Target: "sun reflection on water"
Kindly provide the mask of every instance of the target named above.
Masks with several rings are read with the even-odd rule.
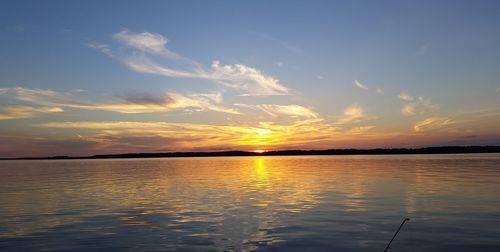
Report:
[[[21,162],[6,163],[0,170],[0,238],[62,235],[59,230],[71,230],[75,232],[91,231],[95,235],[106,235],[125,236],[130,228],[143,231],[135,234],[144,238],[157,235],[167,248],[174,249],[180,244],[202,244],[223,250],[251,250],[263,246],[270,246],[286,242],[296,235],[292,230],[312,232],[317,228],[331,231],[315,234],[320,237],[335,233],[343,224],[373,221],[369,218],[396,208],[405,215],[417,215],[423,211],[427,213],[449,208],[448,199],[462,197],[463,202],[456,203],[454,210],[462,203],[467,208],[475,207],[479,211],[493,211],[497,209],[476,203],[472,204],[464,199],[484,198],[486,202],[494,187],[499,188],[496,176],[465,176],[460,174],[469,170],[436,169],[448,160],[391,159],[354,157],[333,158],[325,157],[262,157],[119,160]],[[359,229],[366,229],[368,224],[359,224]],[[434,199],[432,206],[426,203],[430,198]],[[444,196],[436,201],[437,194]],[[144,244],[138,239],[137,244]],[[478,177],[481,183],[475,182]]]
[[[255,170],[255,176],[257,180],[257,186],[261,186],[265,184],[267,182],[269,174],[268,175],[268,171],[265,165],[265,159],[263,158],[256,158],[255,161],[255,167],[254,172]]]

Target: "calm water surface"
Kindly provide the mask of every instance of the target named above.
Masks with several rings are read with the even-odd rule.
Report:
[[[149,251],[153,250],[202,251],[382,251],[404,217],[411,218],[392,245],[393,251],[500,251],[500,154],[482,155],[362,156],[247,157],[98,160],[42,161],[0,161],[0,251],[65,250]]]

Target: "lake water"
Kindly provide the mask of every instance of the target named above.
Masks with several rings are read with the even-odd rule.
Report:
[[[412,220],[406,223],[392,245],[392,251],[500,251],[500,154],[479,154],[473,155],[336,156],[250,157],[139,159],[26,161],[0,161],[0,251],[63,250],[170,251],[382,251],[404,218],[408,216]]]

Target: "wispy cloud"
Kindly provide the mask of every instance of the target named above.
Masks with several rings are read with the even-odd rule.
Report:
[[[415,103],[406,103],[401,110],[401,112],[403,115],[410,116],[415,114],[416,107]]]
[[[19,87],[13,87],[15,88],[7,87],[0,87],[0,94],[5,95],[17,99],[21,101],[28,102],[40,105],[51,106],[56,105],[77,103],[73,101],[73,97],[71,93],[63,93],[50,90],[46,89],[34,89]]]
[[[63,109],[58,107],[38,107],[38,108],[26,106],[2,106],[0,109],[0,120],[5,120],[25,118],[29,118],[36,117],[40,116],[44,114],[57,113],[63,112]]]
[[[111,50],[109,45],[101,43],[95,42],[89,42],[85,44],[85,45],[96,50],[98,50],[106,54],[111,56]]]
[[[458,111],[458,112],[454,114],[454,116],[469,117],[475,118],[492,117],[500,116],[500,108],[482,108],[484,109],[464,110]]]
[[[365,113],[364,109],[359,105],[357,104],[353,104],[348,107],[343,111],[343,115],[339,117],[335,124],[340,125],[346,124],[357,123],[369,118]]]
[[[222,95],[219,91],[215,93],[201,94],[193,94],[185,95],[174,93],[170,93],[169,96],[174,102],[173,108],[182,109],[187,108],[191,108],[198,111],[203,111],[208,110],[225,113],[234,114],[240,114],[236,109],[230,108],[225,107],[221,105],[222,101]]]
[[[405,102],[401,110],[401,113],[406,116],[411,116],[417,114],[426,114],[431,113],[438,109],[440,107],[439,106],[431,102],[431,100],[427,98],[421,97],[423,96],[414,97],[409,94],[405,92],[403,92],[398,95],[399,99]]]
[[[366,133],[372,129],[376,127],[374,126],[370,125],[372,126],[364,126],[354,127],[348,130],[347,133],[347,134],[352,135],[361,135]]]
[[[162,56],[170,59],[175,60],[185,61],[197,67],[201,67],[199,63],[170,50],[166,46],[168,42],[168,39],[160,34],[146,32],[138,33],[132,33],[127,30],[122,31],[114,34],[113,38],[119,42],[125,45],[146,53]]]
[[[440,131],[452,134],[481,134],[478,132],[487,132],[490,130],[496,131],[496,125],[499,121],[500,109],[494,108],[486,108],[482,109],[459,111],[446,115],[428,117],[415,123],[413,129],[416,132]]]
[[[290,105],[265,104],[256,105],[235,104],[238,106],[250,108],[259,109],[269,115],[274,117],[283,116],[289,116],[293,118],[319,118],[318,114],[313,111],[312,109],[297,105],[294,104]]]
[[[126,58],[120,59],[128,68],[136,72],[160,75],[168,77],[187,78],[207,78],[209,77],[206,73],[202,72],[195,72],[187,70],[175,69],[165,67],[157,63],[144,55],[136,55]]]
[[[218,61],[214,61],[212,65],[212,71],[209,78],[217,81],[229,87],[234,87],[247,92],[243,95],[285,95],[289,93],[289,90],[276,79],[273,77],[269,76],[254,68],[239,64],[231,65],[221,65]]]
[[[370,88],[366,85],[360,81],[358,80],[354,80],[353,85],[357,88],[364,90],[370,90]],[[377,87],[375,90],[376,93],[378,94],[382,94],[384,93],[382,89],[383,88]]]
[[[148,53],[164,55],[170,57],[176,58],[180,56],[179,55],[170,51],[166,47],[168,40],[167,38],[161,35],[147,32],[137,33],[131,33],[126,30],[124,30],[113,35],[113,38],[127,45]]]
[[[398,96],[401,100],[409,102],[414,100],[414,98],[410,95],[405,92],[401,92]]]
[[[283,67],[284,66],[284,62],[280,61],[278,61],[274,62],[275,65],[279,67]]]
[[[259,122],[254,125],[223,125],[183,123],[153,122],[52,122],[35,125],[38,127],[58,129],[79,129],[86,133],[86,139],[100,143],[100,148],[108,150],[133,142],[142,141],[141,139],[155,139],[155,143],[159,143],[163,140],[169,142],[176,150],[211,149],[222,147],[232,149],[253,149],[257,146],[274,149],[285,148],[292,146],[313,146],[358,137],[373,128],[373,126],[361,126],[344,130],[327,123],[322,119],[311,119],[299,120],[292,123],[280,124],[273,122]],[[156,144],[147,144],[149,148],[157,148]],[[127,145],[128,150],[137,145]]]
[[[290,44],[290,43],[283,40],[277,38],[268,34],[263,33],[259,32],[255,32],[251,31],[250,33],[254,34],[260,37],[270,41],[293,53],[299,56],[305,57],[309,57],[310,55],[302,49],[297,46]]]
[[[369,88],[365,85],[360,82],[361,81],[355,80],[354,81],[354,86],[361,89],[365,90],[369,90]]]
[[[144,113],[167,112],[178,110],[211,111],[234,114],[239,114],[238,110],[222,106],[222,94],[219,92],[203,94],[188,94],[168,93],[162,96],[152,96],[145,94],[136,94],[114,98],[118,101],[105,103],[101,102],[92,102],[76,97],[69,93],[61,93],[50,90],[32,89],[19,87],[15,88],[0,88],[0,94],[9,94],[19,100],[45,106],[55,106],[88,110],[97,110],[110,111],[122,113]]]
[[[146,96],[139,97],[136,95],[122,97],[123,101],[115,103],[106,103],[86,105],[84,106],[80,105],[73,106],[71,107],[90,110],[100,110],[134,114],[139,113],[169,112],[178,110],[199,111],[213,111],[234,114],[240,114],[237,110],[219,105],[217,98],[220,94],[190,94],[186,95],[174,93],[170,93],[160,97]]]
[[[241,64],[229,65],[222,65],[217,60],[212,63],[210,72],[193,72],[180,70],[176,70],[164,67],[156,63],[145,57],[135,57],[133,58],[125,59],[124,62],[129,68],[137,72],[156,74],[169,77],[188,78],[197,78],[211,80],[231,88],[237,89],[243,92],[242,95],[247,96],[285,95],[289,94],[289,90],[276,79],[263,73],[256,69]]]
[[[444,127],[455,123],[452,119],[445,117],[430,117],[418,122],[414,125],[414,131],[417,132],[422,132],[431,130],[440,129]]]
[[[290,90],[277,79],[255,68],[240,64],[228,65],[224,65],[217,61],[213,61],[209,70],[204,69],[204,67],[196,61],[183,56],[171,50],[166,47],[168,39],[162,35],[148,32],[138,33],[134,33],[124,30],[113,35],[116,41],[129,48],[134,49],[129,53],[125,53],[125,55],[109,53],[108,48],[94,43],[88,46],[104,52],[120,61],[133,71],[170,77],[181,78],[194,78],[210,80],[231,88],[238,90],[244,95],[253,96],[282,95],[290,94]],[[169,62],[162,64],[152,58],[148,54],[161,57]]]
[[[284,141],[288,139],[294,143],[311,141],[311,139],[304,138],[300,135],[302,130],[313,126],[307,123],[300,127],[295,124],[287,125],[276,125],[272,123],[262,123],[256,126],[234,125],[215,125],[183,123],[144,122],[56,122],[54,123],[47,123],[38,125],[39,127],[50,128],[70,128],[91,130],[96,137],[105,144],[113,144],[121,138],[128,136],[143,137],[148,137],[155,136],[158,138],[176,139],[176,149],[184,150],[188,150],[201,147],[210,148],[221,146],[232,148],[253,148],[260,145],[272,146],[290,142]],[[194,140],[197,144],[195,145],[191,144]],[[109,139],[114,139],[114,142],[110,142]]]

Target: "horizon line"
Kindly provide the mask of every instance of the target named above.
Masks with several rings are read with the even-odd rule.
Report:
[[[221,151],[201,151],[179,152],[145,152],[109,154],[96,154],[88,156],[69,156],[63,155],[39,157],[22,157],[0,158],[0,160],[53,160],[76,159],[108,159],[131,158],[158,158],[181,157],[214,157],[237,156],[289,156],[312,155],[393,155],[416,154],[447,154],[500,153],[500,145],[472,145],[470,146],[435,146],[411,148],[371,148],[367,149],[361,148],[320,149],[302,150],[293,149],[287,150],[273,150],[260,152],[252,151],[233,150]]]

